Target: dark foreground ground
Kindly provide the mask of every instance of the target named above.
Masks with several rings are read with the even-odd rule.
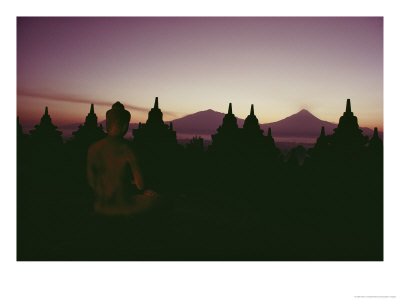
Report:
[[[164,206],[152,212],[132,217],[114,217],[96,216],[91,214],[91,202],[79,195],[72,196],[66,193],[53,198],[45,193],[32,195],[18,211],[18,260],[133,260],[157,261],[162,260],[217,260],[284,261],[319,260],[360,261],[383,260],[382,210],[371,202],[376,195],[357,200],[357,205],[348,204],[355,199],[350,195],[339,198],[334,195],[318,195],[311,192],[301,197],[296,196],[296,188],[292,186],[281,192],[281,197],[275,194],[263,199],[249,192],[232,194],[164,195]]]
[[[185,156],[184,153],[174,160],[169,156],[161,157],[157,162],[152,154],[144,163],[148,171],[145,175],[150,186],[163,195],[164,205],[149,213],[130,217],[103,217],[93,215],[93,195],[87,184],[85,154],[79,156],[67,149],[65,154],[53,151],[29,152],[24,156],[20,155],[17,164],[17,260],[144,260],[149,261],[166,260],[315,261],[383,261],[383,165],[380,157],[355,155],[347,159],[331,157],[307,162],[301,167],[295,162],[260,161],[252,156],[246,157],[208,156],[202,153]]]

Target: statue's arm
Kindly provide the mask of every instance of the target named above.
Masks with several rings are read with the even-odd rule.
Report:
[[[138,164],[137,159],[135,153],[131,152],[130,153],[128,157],[129,164],[134,178],[134,181],[136,185],[139,190],[143,190],[144,189],[144,185],[143,176]]]

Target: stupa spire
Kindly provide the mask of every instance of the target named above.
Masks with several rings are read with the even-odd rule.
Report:
[[[382,151],[383,149],[383,142],[380,138],[378,134],[378,130],[375,126],[373,135],[370,141],[369,142],[369,148],[374,150],[377,151]]]
[[[94,112],[94,104],[91,104],[90,111],[85,120],[85,126],[89,126],[95,128],[99,127],[98,126],[97,121],[97,117],[95,113]]]
[[[351,113],[351,106],[350,99],[347,99],[346,108],[346,112]]]
[[[229,105],[228,114],[232,114],[232,103],[229,103]]]
[[[101,124],[99,126],[97,120],[98,122],[97,116],[94,111],[94,104],[91,103],[90,110],[85,119],[84,125],[80,125],[77,131],[72,132],[75,138],[73,139],[79,144],[87,146],[94,142],[95,142],[106,136],[106,134]],[[115,109],[119,109],[124,106],[118,102],[111,106]]]
[[[325,129],[323,125],[321,128],[321,132],[320,136],[325,136]]]
[[[338,126],[334,129],[334,133],[330,143],[333,145],[339,145],[349,147],[361,147],[365,145],[368,141],[368,137],[362,135],[362,131],[359,127],[357,118],[352,111],[350,99],[347,99],[346,106],[346,110],[340,118]]]
[[[254,104],[252,104],[251,107],[250,115],[254,115]]]
[[[175,147],[177,144],[176,133],[173,129],[172,121],[168,123],[163,121],[163,114],[160,108],[159,109],[158,97],[155,97],[154,106],[150,110],[148,114],[148,118],[145,124],[139,123],[139,127],[137,129],[133,129],[132,133],[134,138],[134,144],[139,147],[146,146],[160,146],[160,152],[165,147]]]
[[[57,129],[57,128],[52,122],[51,118],[48,111],[48,107],[46,105],[45,110],[45,111],[43,115],[40,120],[40,123],[37,125],[35,125],[35,129],[31,130],[30,131],[31,136],[34,143],[38,142],[39,143],[49,143],[62,144],[62,137],[61,139],[62,132],[55,129]]]
[[[376,126],[374,129],[373,137],[377,138],[378,136],[379,138],[378,131],[377,127]]]
[[[268,128],[268,136],[272,136],[271,132],[271,128]]]

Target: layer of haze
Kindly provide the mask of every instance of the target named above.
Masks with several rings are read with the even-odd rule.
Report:
[[[90,108],[90,103],[95,103],[95,109],[100,121],[105,119],[105,113],[113,102],[120,100],[132,113],[132,123],[147,120],[147,112],[153,105],[155,96],[159,96],[160,106],[164,113],[164,120],[169,120],[202,110],[211,109],[222,112],[227,112],[228,103],[232,102],[235,115],[244,119],[249,113],[251,103],[255,105],[255,111],[260,123],[277,121],[304,108],[323,120],[337,122],[345,109],[346,98],[352,99],[352,107],[362,126],[383,128],[383,17],[352,17],[300,18],[260,17],[186,18],[180,17],[96,18],[33,18],[19,17],[17,21],[17,112],[23,125],[38,123],[46,105],[55,124],[82,123]]]

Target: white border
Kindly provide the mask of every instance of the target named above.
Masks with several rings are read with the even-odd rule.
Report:
[[[1,299],[174,299],[353,299],[357,296],[400,296],[398,285],[398,256],[399,250],[398,237],[399,201],[397,168],[399,167],[398,150],[398,95],[399,50],[398,35],[399,21],[397,8],[394,1],[349,1],[285,1],[270,3],[263,1],[157,1],[136,2],[132,1],[17,1],[2,10],[1,27],[1,51],[2,115],[3,119],[2,166],[1,179],[3,190],[0,223],[2,241],[1,246]],[[141,15],[158,16],[167,15],[206,16],[242,15],[269,16],[384,16],[385,48],[384,128],[385,132],[385,262],[379,262],[214,262],[151,263],[147,262],[105,263],[39,263],[15,262],[15,145],[15,110],[15,66],[16,16],[28,16],[32,15],[73,16],[106,15]]]

